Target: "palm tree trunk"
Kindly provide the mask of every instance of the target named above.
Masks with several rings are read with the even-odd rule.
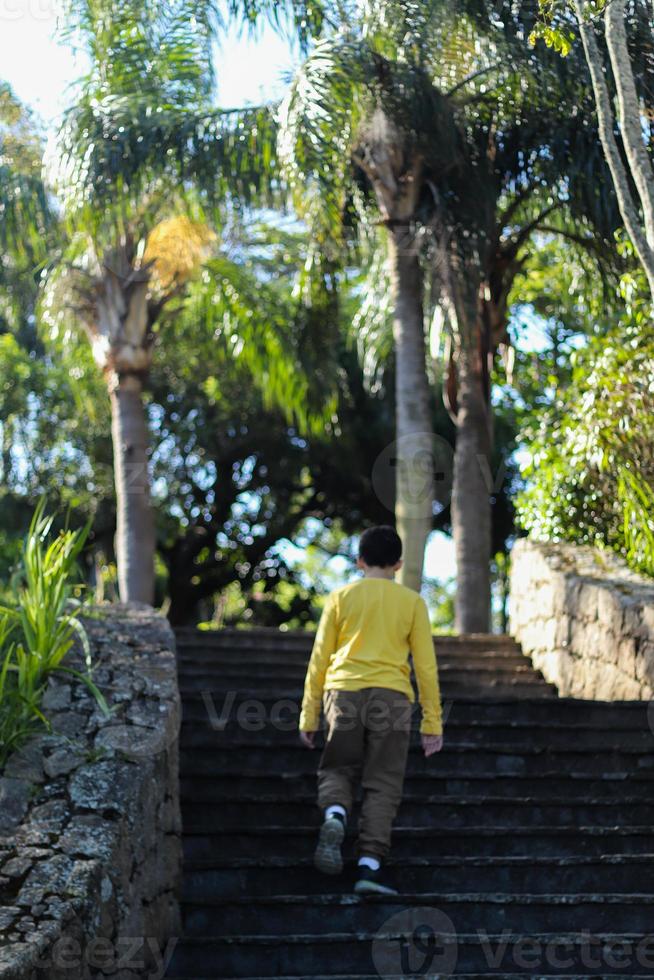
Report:
[[[457,352],[456,367],[458,384],[457,393],[456,442],[452,499],[452,523],[457,565],[456,628],[458,632],[487,632],[489,628],[491,519],[486,461],[490,462],[490,437],[489,414],[477,366],[478,353],[462,345]]]
[[[394,307],[393,331],[396,362],[396,525],[403,542],[404,563],[400,575],[400,583],[417,590],[421,587],[426,541],[432,529],[434,490],[434,452],[429,382],[427,374],[423,308],[423,287],[422,272],[417,249],[405,229],[391,229],[389,237],[391,281]]]
[[[135,375],[122,375],[111,392],[112,426],[117,513],[116,549],[120,597],[122,601],[136,601],[152,604],[154,600],[154,565],[155,533],[148,470],[148,450],[149,440],[140,378]]]

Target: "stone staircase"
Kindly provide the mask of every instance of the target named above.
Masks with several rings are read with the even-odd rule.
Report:
[[[353,869],[349,864],[341,880],[321,877],[311,868],[319,815],[315,802],[315,771],[319,755],[300,746],[296,730],[304,673],[313,637],[307,633],[261,630],[179,631],[179,671],[184,707],[181,759],[185,860],[183,900],[184,933],[167,974],[170,978],[248,977],[339,978],[406,977],[654,977],[654,742],[646,704],[583,702],[559,698],[508,636],[438,637],[436,641],[446,724],[446,746],[441,754],[425,761],[415,735],[389,869],[403,894],[363,900],[352,895]]]

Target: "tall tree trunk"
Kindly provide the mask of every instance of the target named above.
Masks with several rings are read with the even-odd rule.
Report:
[[[488,481],[491,448],[489,412],[480,375],[478,352],[465,345],[457,349],[455,361],[457,388],[456,442],[451,512],[457,566],[456,629],[460,632],[487,632],[489,628],[491,521]]]
[[[642,113],[629,52],[626,25],[626,0],[612,0],[605,7],[605,34],[616,90],[619,122],[622,140],[629,166],[641,203],[646,237],[651,253],[654,249],[654,172],[644,137]]]
[[[421,586],[426,542],[433,525],[434,477],[434,440],[430,407],[430,392],[426,364],[422,272],[417,247],[404,226],[391,229],[389,237],[391,281],[394,307],[393,330],[396,361],[396,439],[397,443],[396,480],[396,525],[403,542],[404,563],[400,575],[401,583],[418,591]]]
[[[647,278],[651,295],[654,300],[654,246],[641,222],[629,183],[629,177],[619,149],[615,131],[615,121],[612,101],[607,83],[605,66],[597,42],[593,23],[585,20],[587,5],[585,0],[577,0],[575,7],[578,24],[593,88],[601,143],[611,173],[621,215]],[[620,114],[633,110],[633,75],[622,33],[616,26],[618,19],[624,16],[624,4],[607,4],[606,17],[607,41],[613,63],[614,77],[619,97],[618,102]],[[626,120],[623,115],[621,119],[623,142],[630,166],[631,175],[639,191],[647,219],[651,198],[650,184],[651,168],[645,154],[636,148],[634,132],[635,120]],[[649,215],[648,227],[654,224],[654,215]]]
[[[142,382],[136,374],[120,375],[111,392],[112,426],[117,513],[116,549],[120,595],[121,601],[137,601],[152,604],[154,600],[154,563],[155,537],[154,518],[151,504],[148,468],[148,451],[149,439],[143,399]]]

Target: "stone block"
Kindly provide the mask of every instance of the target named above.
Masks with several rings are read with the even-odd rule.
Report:
[[[45,738],[38,736],[32,738],[12,755],[5,766],[3,775],[7,777],[15,777],[33,783],[43,783],[44,775],[43,758]]]
[[[146,607],[124,606],[103,610],[103,620],[88,620],[89,635],[98,667],[94,675],[115,712],[107,720],[81,683],[58,677],[49,684],[44,707],[56,733],[30,743],[11,757],[4,778],[0,779],[0,886],[19,890],[11,909],[0,909],[0,978],[9,980],[97,980],[104,973],[92,970],[84,957],[94,937],[152,935],[165,949],[167,937],[180,931],[177,891],[181,869],[178,763],[180,706],[172,632],[163,618]],[[52,959],[60,940],[77,945],[78,954],[71,959]],[[103,747],[99,733],[121,729],[122,744]],[[79,650],[72,654],[69,663],[83,668]],[[141,975],[129,969],[119,975],[124,980]]]
[[[635,671],[636,677],[641,683],[654,684],[654,642],[645,641],[640,643],[635,658]]]
[[[584,582],[581,587],[579,593],[574,614],[587,620],[592,621],[598,618],[598,607],[602,590],[600,586],[592,582]]]
[[[557,685],[560,693],[585,698],[598,698],[606,700],[647,698],[654,687],[654,582],[630,570],[615,553],[564,543],[548,543],[522,538],[515,544],[510,585],[510,628],[525,652],[543,672],[547,680]]]
[[[607,585],[599,590],[598,599],[598,618],[601,624],[616,636],[621,635],[623,620],[623,605],[622,596]]]
[[[126,801],[131,795],[130,790],[136,776],[135,768],[130,764],[117,761],[106,760],[95,763],[90,763],[77,770],[72,776],[69,786],[71,800],[75,806],[83,810],[113,811],[120,815],[124,810]]]
[[[15,830],[27,812],[32,793],[33,784],[29,781],[17,778],[7,777],[0,777],[0,834],[8,834]]]
[[[635,637],[629,636],[624,636],[618,641],[617,650],[617,664],[620,670],[632,678],[636,679],[636,665],[637,641]]]
[[[78,746],[70,746],[67,748],[58,749],[46,758],[43,763],[46,774],[51,778],[55,778],[62,775],[66,775],[82,765],[87,756],[87,750]]]

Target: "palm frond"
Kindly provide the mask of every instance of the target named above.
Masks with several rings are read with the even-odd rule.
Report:
[[[90,57],[90,69],[79,85],[86,94],[101,99],[109,95],[166,94],[169,99],[179,102],[210,97],[214,82],[212,48],[215,33],[220,21],[220,6],[212,0],[120,0],[64,0],[59,23],[61,37],[71,44],[80,44]]]
[[[20,258],[30,257],[35,263],[44,256],[45,238],[47,229],[54,224],[54,215],[45,186],[39,177],[14,172],[0,161],[0,247],[3,252],[9,252]]]
[[[277,128],[273,112],[266,107],[237,110],[200,111],[196,108],[160,105],[138,98],[112,96],[100,101],[88,101],[69,110],[64,120],[52,166],[54,180],[70,213],[88,207],[98,211],[109,205],[135,206],[147,196],[158,193],[180,193],[190,184],[212,206],[221,201],[231,200],[244,205],[273,203]]]
[[[320,337],[316,323],[308,325],[306,317],[319,308],[314,304],[308,311],[302,302],[290,303],[288,291],[279,289],[274,281],[263,280],[241,261],[222,254],[206,263],[201,276],[192,287],[180,315],[191,323],[203,322],[212,334],[216,351],[243,364],[262,393],[265,404],[283,409],[290,422],[307,431],[321,431],[334,412],[336,404],[335,379],[329,356],[313,357],[312,346]],[[329,336],[329,322],[322,323],[323,336]]]
[[[351,342],[356,348],[359,361],[362,367],[364,382],[368,390],[375,392],[381,388],[385,369],[393,351],[393,339],[392,326],[393,308],[390,279],[388,274],[386,241],[377,233],[376,237],[377,241],[373,243],[363,268],[362,280],[355,292],[359,303],[351,322]]]
[[[319,36],[325,26],[334,22],[338,15],[338,5],[325,0],[229,0],[229,15],[238,23],[243,24],[254,30],[261,20],[267,20],[277,30],[287,36],[297,36],[304,47],[311,38]]]
[[[319,42],[297,73],[279,112],[280,125],[278,152],[284,178],[290,186],[296,210],[308,224],[314,236],[323,244],[335,241],[340,248],[342,219],[351,169],[350,156],[356,130],[362,111],[357,85],[361,72],[361,57],[365,50],[361,43],[345,36]]]
[[[292,188],[295,207],[309,225],[317,239],[327,247],[341,248],[346,209],[353,193],[357,167],[354,158],[358,144],[365,142],[367,125],[378,108],[391,121],[401,140],[401,148],[407,159],[416,154],[424,156],[428,169],[439,172],[452,166],[460,150],[450,105],[433,84],[427,72],[415,62],[390,60],[363,37],[353,33],[340,33],[318,43],[295,76],[291,89],[280,110],[279,158],[284,176]]]

